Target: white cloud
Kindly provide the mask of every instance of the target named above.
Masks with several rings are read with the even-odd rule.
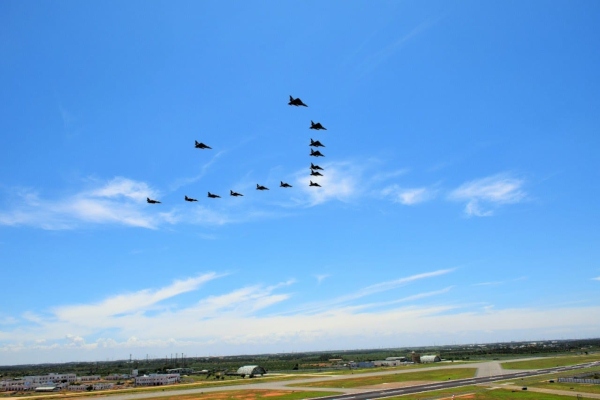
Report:
[[[75,229],[92,225],[109,224],[155,229],[165,226],[184,223],[211,226],[247,222],[285,216],[286,214],[272,210],[263,210],[250,207],[232,210],[218,204],[212,208],[198,204],[175,205],[169,208],[167,203],[152,205],[146,204],[146,198],[161,199],[160,193],[145,183],[121,177],[117,177],[96,187],[59,199],[41,199],[38,193],[23,189],[14,189],[12,194],[16,199],[11,210],[8,206],[8,211],[0,212],[0,225],[17,226],[31,226],[49,230]],[[92,182],[98,185],[98,180]]]
[[[299,188],[304,196],[300,199],[296,199],[296,203],[310,207],[325,203],[331,200],[336,200],[344,202],[348,202],[355,198],[362,191],[360,186],[364,169],[350,162],[331,162],[320,164],[325,170],[320,172],[324,175],[321,177],[316,177],[310,176],[306,170],[298,171],[295,175],[295,186]],[[323,187],[309,187],[310,181],[320,184]]]
[[[449,198],[453,200],[462,201],[466,201],[465,212],[468,216],[489,216],[493,215],[493,210],[483,210],[481,205],[482,203],[491,207],[496,207],[500,205],[517,203],[525,199],[526,195],[522,188],[524,184],[523,180],[512,177],[508,174],[504,173],[472,181],[465,183],[450,193]]]
[[[401,188],[398,184],[393,184],[383,189],[380,194],[386,197],[390,197],[394,202],[406,205],[414,205],[431,199],[435,196],[435,192],[427,188]]]
[[[58,320],[83,322],[89,319],[101,319],[121,314],[128,314],[146,310],[164,300],[178,295],[198,289],[202,284],[222,276],[212,272],[183,280],[178,280],[170,285],[154,291],[148,289],[128,294],[124,294],[111,297],[97,304],[85,305],[75,305],[55,308],[53,312]]]
[[[40,318],[31,313],[40,324],[9,327],[0,331],[0,353],[4,362],[50,361],[63,359],[98,359],[110,354],[120,355],[123,349],[139,349],[145,353],[175,346],[189,352],[232,354],[244,352],[259,352],[367,347],[375,341],[383,346],[397,345],[398,341],[410,345],[425,345],[435,341],[456,342],[481,341],[482,334],[490,341],[543,337],[548,332],[563,331],[567,334],[597,336],[600,332],[595,321],[600,320],[600,307],[551,307],[547,309],[520,308],[500,309],[488,306],[475,311],[467,311],[445,300],[439,304],[428,305],[418,304],[419,300],[449,293],[452,287],[416,294],[385,302],[342,306],[339,298],[329,302],[334,305],[315,311],[298,310],[290,313],[266,313],[267,308],[291,298],[292,294],[279,292],[294,284],[294,279],[270,286],[260,285],[247,286],[219,295],[205,296],[188,306],[153,309],[160,302],[183,293],[196,292],[202,283],[210,279],[210,273],[179,281],[159,289],[147,289],[127,295],[112,296],[99,303],[57,307],[51,317]],[[451,270],[440,270],[368,286],[358,292],[364,296],[444,274]],[[84,313],[93,313],[89,319]]]
[[[319,285],[327,278],[331,276],[330,274],[317,274],[319,275],[315,275],[315,277],[317,280],[317,284],[319,284]]]
[[[594,280],[600,281],[600,275],[599,277],[593,278],[591,279]]]
[[[145,204],[146,197],[155,197],[158,193],[143,182],[136,181],[121,177],[117,177],[95,189],[83,191],[74,195],[57,200],[47,199],[40,199],[39,195],[32,191],[15,190],[17,201],[12,210],[0,213],[0,224],[12,226],[26,225],[50,230],[73,229],[85,223],[100,224],[117,224],[154,229],[161,223],[169,223],[173,221],[174,216],[168,213],[148,213]]]

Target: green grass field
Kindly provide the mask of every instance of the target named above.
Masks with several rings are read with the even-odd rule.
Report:
[[[575,393],[583,392],[588,393],[600,394],[600,385],[585,384],[569,383],[550,383],[546,381],[544,382],[538,382],[527,385],[530,387],[537,387],[547,389],[553,389],[558,390],[571,391]]]
[[[450,367],[454,365],[460,365],[470,363],[466,361],[458,361],[451,363],[442,363],[418,364],[412,364],[404,366],[394,367],[387,367],[365,368],[350,370],[348,369],[332,371],[326,371],[318,373],[324,375],[347,375],[386,371],[395,370],[401,371],[409,369],[420,369],[445,366]]]
[[[501,364],[504,369],[532,369],[549,368],[559,366],[566,366],[578,364],[595,361],[600,361],[600,353],[594,353],[596,354],[584,355],[568,356],[545,358],[535,360],[515,362],[507,362]]]
[[[420,371],[412,373],[402,373],[378,376],[353,378],[349,379],[344,379],[332,381],[324,381],[286,386],[290,386],[336,388],[353,388],[357,387],[377,385],[385,383],[389,383],[413,381],[440,381],[469,378],[474,376],[476,368],[450,368],[448,369],[431,370]]]

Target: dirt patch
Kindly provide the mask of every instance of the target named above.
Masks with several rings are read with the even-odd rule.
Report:
[[[270,392],[265,394],[261,397],[273,397],[282,396],[291,392]]]
[[[396,382],[384,383],[375,385],[361,386],[356,388],[363,389],[386,389],[399,388],[426,384],[430,384],[439,383],[438,381],[404,381],[402,382]]]

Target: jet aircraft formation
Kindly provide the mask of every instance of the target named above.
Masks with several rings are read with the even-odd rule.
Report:
[[[324,171],[324,169],[317,165],[311,163],[310,170],[310,176],[315,177],[324,176],[318,171]],[[299,107],[299,106],[308,107],[300,98],[293,98],[290,94],[290,100],[288,105]],[[316,123],[311,120],[311,125],[309,128],[317,131],[322,130],[328,130],[319,122]],[[196,140],[195,143],[195,148],[203,150],[212,149],[210,146]],[[322,147],[326,147],[318,140],[314,141],[311,137],[309,146],[317,148]],[[319,157],[325,157],[320,151],[310,148],[310,156]],[[269,190],[266,186],[256,184],[256,190],[262,191]],[[183,199],[187,202],[198,202],[198,200],[185,195]],[[161,201],[153,199],[147,198],[147,203],[152,204],[161,204]],[[245,195],[230,190],[230,196],[235,197],[242,197]],[[293,186],[280,180],[280,187],[285,188],[292,188]],[[208,198],[222,198],[219,195],[208,192]],[[319,184],[311,180],[309,184],[310,187],[322,187]]]

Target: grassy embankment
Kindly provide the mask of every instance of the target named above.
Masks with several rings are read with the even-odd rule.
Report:
[[[326,381],[322,381],[310,383],[286,385],[288,386],[336,388],[353,388],[367,386],[379,385],[385,383],[392,383],[414,381],[442,381],[469,378],[473,377],[476,371],[476,368],[458,368],[450,369],[443,369],[426,371],[422,371],[411,373],[400,373],[387,375],[355,378]]]
[[[552,357],[533,360],[526,361],[510,362],[502,363],[501,365],[503,369],[535,369],[550,368],[560,366],[567,366],[589,362],[600,361],[600,353],[594,353],[596,354],[584,355],[570,356]]]

